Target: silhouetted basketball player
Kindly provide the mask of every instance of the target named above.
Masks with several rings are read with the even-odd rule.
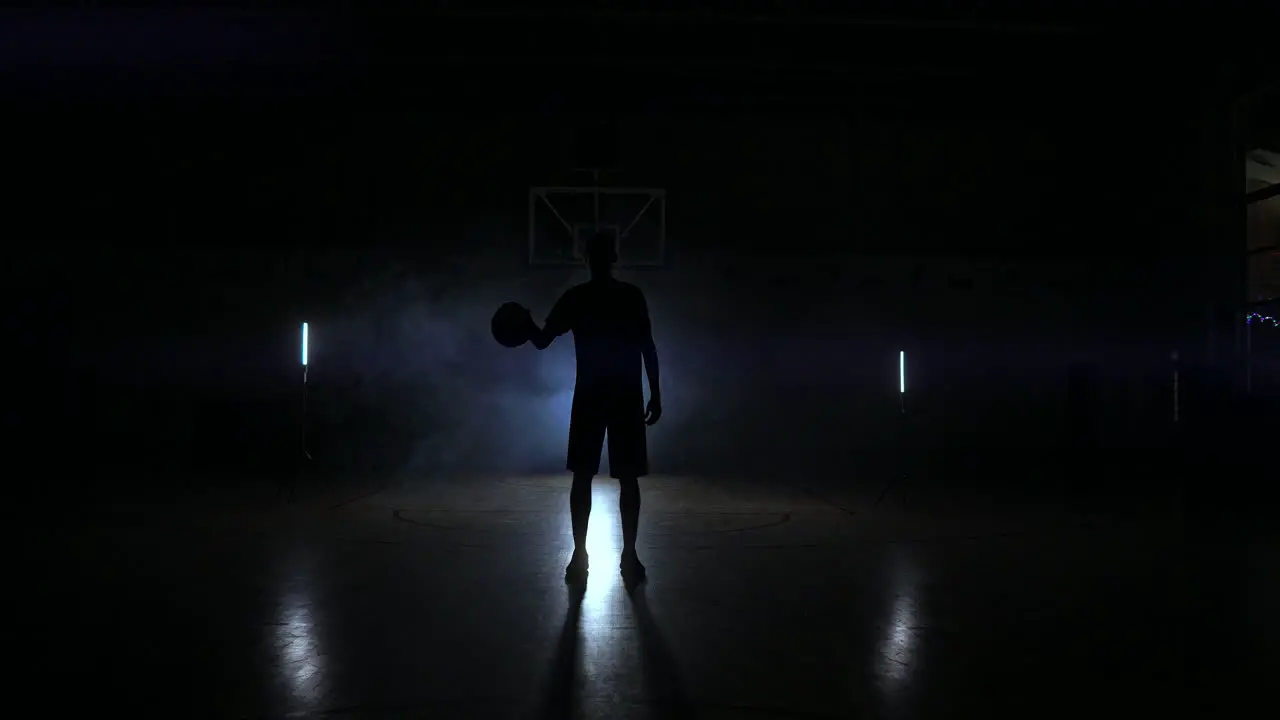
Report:
[[[533,343],[539,350],[548,347],[556,337],[573,332],[577,369],[568,445],[568,470],[574,473],[570,498],[574,552],[565,577],[571,581],[584,580],[588,570],[586,541],[592,494],[591,482],[598,472],[604,441],[607,434],[611,475],[620,481],[620,507],[623,541],[620,567],[625,581],[643,580],[645,569],[635,552],[640,502],[638,478],[648,473],[646,427],[657,422],[662,413],[658,362],[646,300],[639,288],[612,277],[612,267],[617,258],[613,237],[599,233],[589,241],[586,252],[592,279],[567,290],[554,306],[544,327],[534,332]],[[645,408],[640,365],[642,358],[652,394]]]

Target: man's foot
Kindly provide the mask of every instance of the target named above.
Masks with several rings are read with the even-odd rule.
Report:
[[[640,561],[635,551],[623,552],[621,559],[620,566],[623,579],[628,584],[637,584],[644,581],[646,577],[646,571],[644,566]]]
[[[566,582],[571,583],[584,583],[588,575],[589,563],[586,551],[575,550],[570,562],[566,568],[565,575]]]

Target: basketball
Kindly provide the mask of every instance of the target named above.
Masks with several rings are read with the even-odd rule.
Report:
[[[491,320],[491,330],[494,337],[500,345],[510,348],[519,347],[530,340],[535,328],[530,312],[520,304],[513,302],[507,302],[499,307]]]

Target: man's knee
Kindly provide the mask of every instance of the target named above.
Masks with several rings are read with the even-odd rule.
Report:
[[[576,473],[573,475],[571,492],[590,492],[591,487],[594,475],[590,473]]]
[[[638,478],[632,477],[624,477],[619,479],[620,488],[622,493],[627,494],[639,494],[639,489]]]

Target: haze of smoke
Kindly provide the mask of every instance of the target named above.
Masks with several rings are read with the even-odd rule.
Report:
[[[540,354],[528,346],[511,350],[496,345],[489,332],[489,319],[499,303],[518,294],[512,283],[475,281],[444,270],[419,275],[397,265],[369,277],[350,293],[342,311],[325,330],[333,338],[316,346],[339,377],[352,415],[378,426],[366,429],[371,452],[395,455],[400,473],[410,476],[426,473],[523,472],[559,469],[563,464],[563,450],[573,369],[571,347],[565,345]]]

